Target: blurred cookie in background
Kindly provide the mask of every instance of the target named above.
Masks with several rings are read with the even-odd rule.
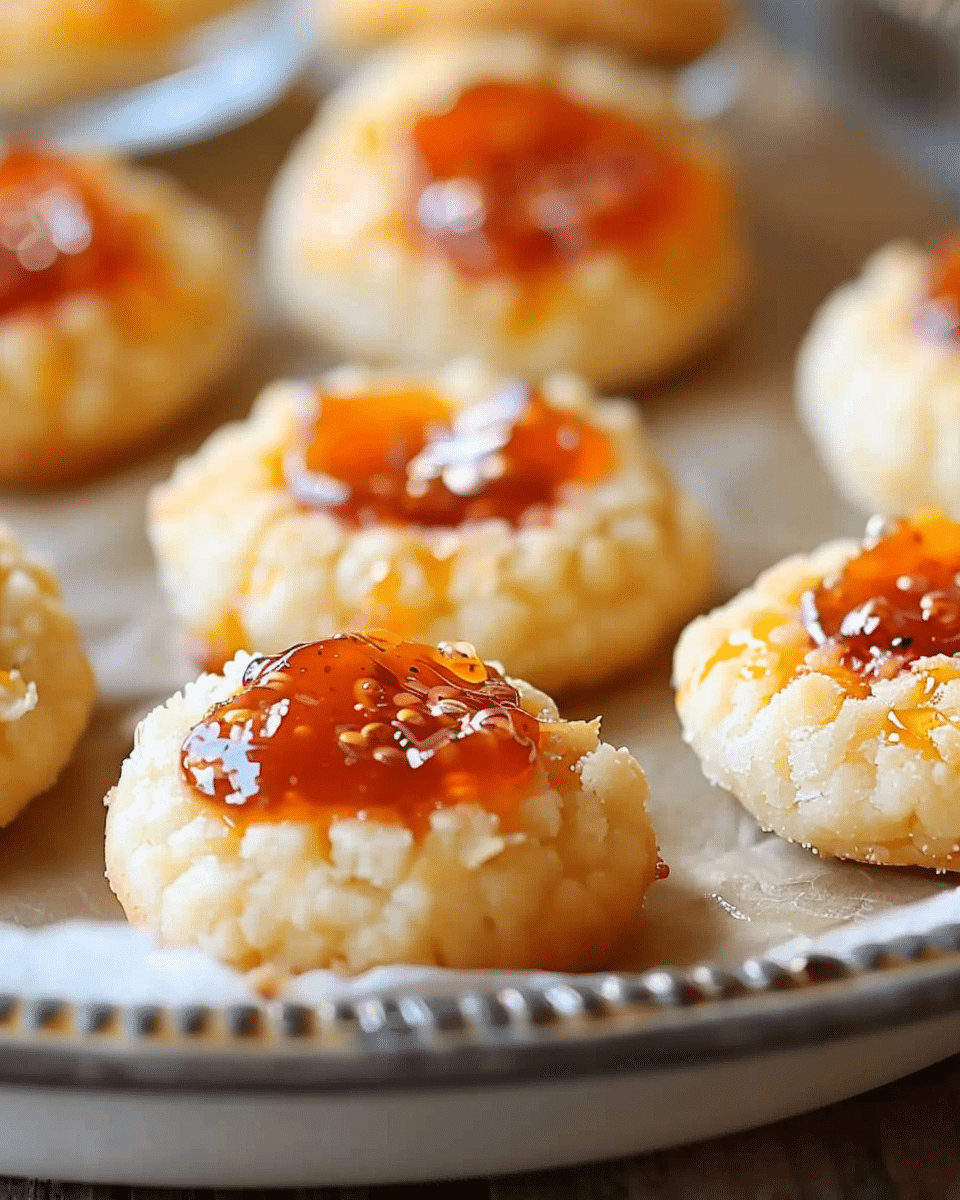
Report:
[[[390,39],[406,35],[493,31],[522,29],[551,38],[605,43],[647,60],[671,65],[690,61],[713,47],[730,27],[731,7],[723,0],[511,0],[310,0],[324,42],[350,49],[364,48]]]
[[[0,442],[0,483],[39,484],[75,479],[107,465],[182,411],[235,357],[246,322],[244,254],[223,218],[162,175],[132,168],[115,159],[65,156],[32,144],[7,144],[0,160],[0,420],[5,434]]]
[[[860,277],[842,286],[823,303],[802,346],[797,365],[797,397],[799,413],[839,491],[867,512],[898,513],[931,503],[960,518],[960,234],[930,251],[902,241],[887,246],[870,257]]]
[[[537,377],[558,369],[576,371],[597,385],[641,383],[694,356],[734,318],[743,298],[748,274],[733,174],[711,136],[679,115],[670,82],[599,50],[563,49],[535,38],[514,35],[409,42],[371,61],[329,100],[281,170],[268,204],[263,239],[266,272],[292,323],[322,344],[350,357],[428,368],[474,353],[505,373]]]

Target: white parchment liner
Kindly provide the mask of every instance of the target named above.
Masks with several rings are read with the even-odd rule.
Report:
[[[718,521],[723,573],[718,599],[751,581],[760,569],[795,550],[862,529],[862,519],[839,503],[791,414],[791,371],[796,345],[817,303],[877,245],[894,236],[928,237],[949,227],[950,213],[922,185],[839,121],[787,63],[765,57],[749,61],[750,85],[725,121],[743,166],[745,201],[759,259],[756,298],[740,331],[690,371],[640,401],[669,460]],[[103,795],[115,780],[138,716],[181,685],[190,673],[156,587],[143,527],[146,490],[227,416],[241,414],[264,382],[275,375],[320,367],[320,358],[265,321],[247,359],[215,398],[153,458],[87,487],[48,495],[0,495],[0,516],[11,522],[25,542],[55,563],[93,655],[101,687],[100,705],[87,735],[57,787],[0,834],[0,991],[119,1001],[227,1001],[251,994],[242,977],[192,951],[157,951],[146,937],[127,928],[102,875]],[[818,944],[831,948],[960,920],[960,895],[947,877],[824,861],[761,832],[732,800],[704,783],[695,758],[680,741],[669,685],[667,652],[642,675],[566,703],[566,716],[603,716],[605,739],[635,751],[651,777],[653,816],[671,877],[653,888],[641,928],[616,968],[688,964],[704,959],[730,965],[748,956]],[[253,237],[266,188],[291,139],[309,118],[309,100],[300,96],[249,128],[156,161],[228,212]],[[400,968],[345,981],[317,971],[292,982],[287,993],[302,1000],[400,986],[436,989],[456,982],[448,973]]]

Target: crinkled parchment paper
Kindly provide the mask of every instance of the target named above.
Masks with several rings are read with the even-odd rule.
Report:
[[[759,570],[792,551],[862,529],[862,518],[840,504],[791,415],[791,368],[797,343],[816,305],[832,287],[856,271],[866,252],[892,236],[930,237],[949,227],[950,213],[922,184],[842,123],[792,65],[766,55],[745,60],[748,86],[724,122],[742,162],[746,203],[759,262],[755,297],[740,330],[685,374],[639,401],[673,466],[712,512],[718,524],[723,571],[718,599],[751,581]],[[84,997],[216,1000],[244,993],[239,976],[191,951],[160,952],[123,924],[86,924],[123,918],[102,876],[103,795],[115,780],[138,716],[182,684],[190,673],[157,591],[143,528],[145,492],[222,420],[243,413],[261,385],[274,374],[318,367],[321,361],[267,320],[232,379],[152,457],[102,481],[64,493],[0,496],[0,511],[29,545],[54,561],[91,649],[102,689],[92,726],[58,785],[0,834],[0,957],[0,987]],[[703,958],[726,962],[824,935],[831,939],[914,930],[960,916],[960,903],[949,878],[824,861],[761,832],[733,801],[704,782],[694,757],[680,740],[669,687],[667,653],[640,676],[567,702],[567,716],[604,718],[605,739],[635,751],[651,777],[653,815],[671,877],[654,887],[637,937],[619,965],[688,964]],[[208,144],[165,156],[156,163],[232,214],[252,239],[267,185],[291,140],[309,117],[311,101],[300,96],[254,125]],[[403,969],[339,984],[320,972],[295,981],[291,991],[304,999],[337,988],[364,989],[395,982],[438,984],[436,973]],[[39,930],[71,917],[85,923]]]

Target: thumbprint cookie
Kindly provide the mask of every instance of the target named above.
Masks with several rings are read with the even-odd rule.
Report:
[[[637,924],[645,893],[659,872],[657,846],[645,808],[648,786],[640,765],[626,752],[599,741],[599,722],[563,722],[549,697],[481,661],[468,644],[417,644],[379,633],[347,634],[295,646],[273,657],[236,656],[221,675],[204,675],[145,718],[108,804],[106,857],[110,882],[131,921],[154,932],[166,944],[196,946],[244,970],[268,964],[286,972],[328,967],[352,974],[380,964],[409,963],[461,968],[585,969],[603,966]]]
[[[895,514],[932,503],[960,519],[960,234],[931,251],[900,243],[883,248],[868,261],[862,275],[829,298],[817,315],[800,353],[796,377],[799,413],[835,483],[848,499],[867,511]]]
[[[840,541],[783,561],[725,606],[694,621],[682,635],[674,658],[678,708],[685,736],[699,756],[707,778],[732,792],[762,826],[823,854],[873,863],[960,870],[960,529],[937,509],[925,508],[902,520],[871,519],[864,542]]]
[[[0,6],[0,109],[17,109],[77,98],[84,95],[132,85],[160,75],[172,66],[176,39],[194,26],[240,4],[244,0],[6,0]]]
[[[592,684],[636,663],[669,631],[703,606],[713,582],[712,538],[706,517],[676,486],[658,458],[633,404],[598,400],[582,379],[551,376],[539,387],[497,376],[466,361],[436,375],[387,374],[356,366],[331,372],[314,384],[283,382],[266,389],[246,421],[225,426],[152,493],[148,524],[167,597],[202,665],[216,670],[239,649],[276,654],[290,644],[356,628],[379,627],[426,641],[465,640],[548,691]]]
[[[651,61],[672,64],[687,62],[712,48],[728,29],[732,12],[724,0],[571,0],[311,0],[323,40],[344,47],[363,47],[396,37],[425,32],[490,31],[521,28],[554,38],[607,43]]]
[[[74,623],[64,608],[58,584],[49,571],[27,556],[9,529],[0,522],[0,826],[6,826],[35,797],[53,785],[70,756],[87,723],[94,701],[95,681]]]
[[[50,483],[80,477],[116,459],[181,412],[233,357],[243,325],[243,283],[238,245],[220,217],[165,178],[111,160],[67,157],[33,145],[8,143],[0,149],[0,424],[0,483]]]
[[[731,174],[704,134],[678,117],[669,85],[596,50],[560,49],[520,35],[408,43],[371,62],[327,103],[280,173],[265,214],[264,261],[277,296],[301,330],[350,357],[427,368],[473,353],[508,373],[536,377],[557,369],[576,371],[597,384],[639,383],[698,352],[734,314],[745,288],[745,262]]]

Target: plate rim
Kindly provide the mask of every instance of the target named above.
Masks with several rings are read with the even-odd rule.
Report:
[[[960,922],[832,953],[801,952],[786,962],[750,957],[731,969],[703,963],[689,967],[555,976],[526,986],[437,987],[428,993],[386,989],[373,998],[303,1003],[274,999],[222,1005],[77,1002],[49,996],[0,994],[0,1086],[145,1092],[278,1095],[415,1091],[573,1080],[625,1072],[656,1071],[741,1059],[895,1028],[960,1012]]]

